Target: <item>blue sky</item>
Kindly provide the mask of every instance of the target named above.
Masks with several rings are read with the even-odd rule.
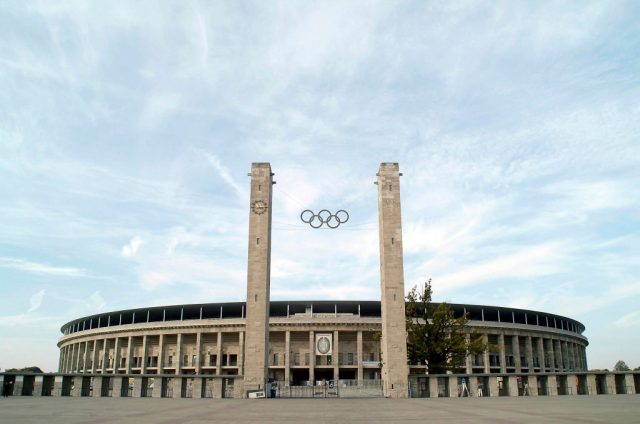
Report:
[[[272,260],[272,299],[378,299],[379,268],[375,174],[380,162],[393,161],[401,165],[406,289],[433,277],[435,300],[520,307],[570,316],[587,325],[589,367],[610,369],[619,358],[634,367],[640,365],[640,10],[637,2],[393,2],[62,2],[4,1],[0,7],[0,368],[37,365],[49,371],[57,367],[59,327],[68,320],[98,312],[151,305],[245,300],[249,172],[251,162],[270,161],[275,173]],[[348,209],[350,222],[336,231],[310,230],[297,216],[303,208]]]

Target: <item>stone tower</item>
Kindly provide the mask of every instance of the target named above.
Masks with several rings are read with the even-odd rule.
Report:
[[[384,393],[385,397],[400,398],[408,398],[408,375],[404,291],[403,255],[399,178],[400,176],[398,163],[381,163],[377,177],[378,193],[381,288],[382,335],[381,339],[382,369],[382,376]]]
[[[269,163],[253,163],[250,175],[251,179],[247,282],[245,334],[244,371],[244,391],[251,390],[264,389],[267,376],[267,360],[269,337],[270,268],[271,246],[272,192],[272,178],[273,174]]]

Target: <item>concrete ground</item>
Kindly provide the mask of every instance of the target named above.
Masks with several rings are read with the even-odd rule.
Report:
[[[398,423],[536,423],[635,423],[640,423],[640,395],[617,395],[613,396],[597,396],[521,398],[408,399],[402,400],[380,399],[267,399],[249,400],[227,399],[162,399],[144,398],[138,399],[96,398],[40,398],[20,397],[0,398],[0,423],[15,424],[27,423],[31,424],[44,423],[50,424],[139,423],[169,424],[178,423],[303,423],[324,424],[347,423],[351,424]]]

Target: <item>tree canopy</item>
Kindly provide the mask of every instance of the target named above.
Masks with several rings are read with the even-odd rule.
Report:
[[[630,371],[630,367],[622,360],[618,360],[614,366],[614,371]]]
[[[407,343],[407,353],[409,362],[413,364],[426,364],[429,372],[433,374],[444,373],[448,371],[460,371],[464,368],[465,360],[468,354],[482,354],[486,348],[481,335],[477,334],[469,328],[467,316],[455,317],[453,309],[445,303],[441,303],[436,306],[432,304],[432,295],[431,278],[424,285],[421,291],[415,285],[407,295],[406,324],[408,336]]]

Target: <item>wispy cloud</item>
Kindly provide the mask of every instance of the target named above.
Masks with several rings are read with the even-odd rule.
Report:
[[[205,153],[208,162],[217,172],[220,177],[235,191],[239,198],[244,199],[248,196],[247,191],[244,187],[239,184],[231,175],[229,171],[221,162],[218,157],[210,153]]]
[[[638,328],[640,325],[640,309],[639,311],[635,311],[624,315],[617,319],[614,323],[616,327],[625,329],[628,328]]]
[[[139,248],[143,242],[141,238],[138,236],[134,236],[128,243],[122,247],[122,255],[126,257],[131,257],[135,256],[138,251]]]
[[[9,257],[0,257],[0,267],[8,268],[38,274],[44,274],[53,276],[80,277],[87,276],[86,272],[80,268],[55,266]]]
[[[30,297],[30,307],[28,311],[28,312],[32,312],[38,309],[42,304],[44,297],[45,293],[45,289],[42,289]]]

